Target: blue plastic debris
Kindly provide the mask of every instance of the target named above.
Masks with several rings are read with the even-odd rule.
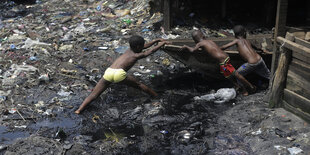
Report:
[[[165,130],[163,130],[159,131],[163,134],[167,134],[169,132]]]
[[[126,46],[121,46],[117,48],[116,47],[115,52],[120,53],[126,53],[124,52],[128,49],[127,48]]]
[[[37,57],[33,56],[32,56],[28,58],[30,59],[29,60],[33,61],[37,61]]]
[[[5,96],[0,96],[0,103],[6,100],[8,98]]]
[[[141,31],[143,32],[148,32],[152,30],[146,28]]]
[[[99,4],[96,8],[97,11],[101,11],[101,6]]]
[[[16,47],[14,44],[11,44],[10,47],[10,49],[14,50]]]

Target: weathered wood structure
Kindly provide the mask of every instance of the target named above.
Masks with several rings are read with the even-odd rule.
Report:
[[[292,112],[298,116],[299,116],[307,121],[310,121],[310,45],[309,38],[307,38],[307,34],[310,34],[309,28],[291,29],[286,26],[286,21],[288,0],[278,0],[278,11],[277,11],[275,40],[273,58],[273,62],[272,67],[274,71],[274,77],[271,82],[272,85],[270,93],[270,100],[269,98],[270,107],[283,107],[287,110]],[[285,38],[282,36],[286,32]]]
[[[275,78],[273,82],[272,94],[278,94],[274,95],[270,98],[270,103],[271,107],[283,107],[299,116],[308,121],[310,121],[310,42],[307,42],[288,33],[286,38],[281,37],[277,37],[277,43],[279,43],[281,51],[282,51],[277,69],[275,73]],[[282,79],[276,78],[277,76],[282,77]],[[279,81],[276,80],[281,80],[281,84]]]

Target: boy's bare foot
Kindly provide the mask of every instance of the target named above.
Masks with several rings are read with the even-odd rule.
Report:
[[[243,92],[242,90],[242,95],[244,96],[248,96],[249,95],[248,91],[244,90]]]
[[[253,94],[256,92],[257,88],[257,87],[253,85],[253,88],[251,88],[250,93]]]
[[[73,113],[77,114],[80,114],[80,110],[77,110]]]

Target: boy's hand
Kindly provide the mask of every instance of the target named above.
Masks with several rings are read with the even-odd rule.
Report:
[[[181,49],[178,51],[183,51],[188,49],[188,46],[187,45],[183,45]]]
[[[167,45],[168,43],[168,45],[172,44],[172,42],[163,40],[162,42],[163,42]]]
[[[266,50],[267,49],[262,49],[263,52],[261,53],[264,55],[271,54],[273,53]]]
[[[165,41],[165,40],[161,38],[158,38],[153,41],[157,42],[161,42]]]

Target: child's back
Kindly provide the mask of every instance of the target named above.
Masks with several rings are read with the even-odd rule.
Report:
[[[222,46],[221,49],[226,49],[234,45],[237,45],[238,50],[240,54],[240,56],[248,63],[246,63],[239,67],[237,71],[242,75],[244,76],[250,73],[250,72],[254,72],[263,77],[269,80],[270,78],[270,72],[261,56],[258,54],[256,52],[252,47],[251,43],[247,40],[246,39],[246,32],[244,27],[240,25],[238,25],[234,27],[235,38],[237,38],[235,40],[227,44]]]
[[[258,62],[261,58],[261,56],[255,52],[251,45],[251,43],[249,41],[242,37],[238,37],[236,40],[236,44],[241,57],[246,61],[251,64],[254,64]]]

